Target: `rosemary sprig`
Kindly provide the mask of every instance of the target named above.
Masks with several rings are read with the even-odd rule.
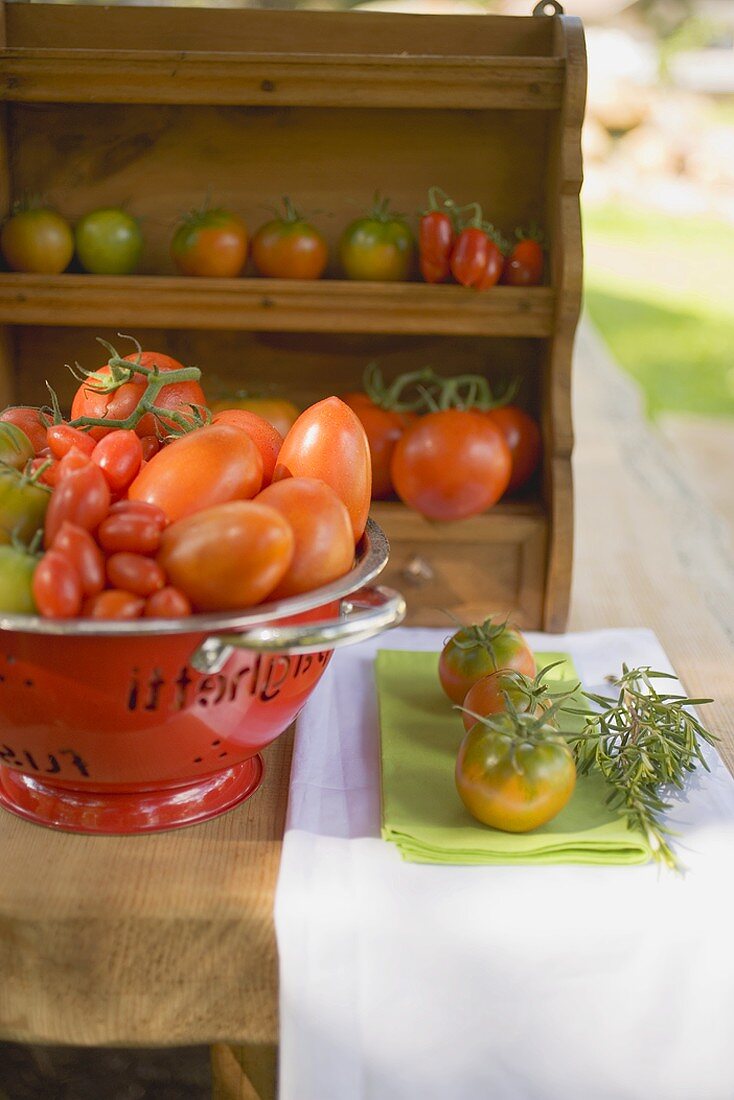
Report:
[[[621,676],[611,682],[619,689],[617,699],[583,692],[599,710],[567,710],[586,717],[583,732],[570,734],[568,739],[573,748],[579,775],[587,774],[594,769],[599,771],[611,788],[606,804],[621,811],[631,828],[637,828],[646,836],[654,858],[679,871],[682,866],[670,845],[670,838],[675,835],[662,821],[662,815],[672,807],[665,792],[666,786],[682,789],[686,776],[700,764],[708,771],[708,765],[702,753],[702,741],[713,745],[717,740],[687,708],[708,703],[712,699],[694,699],[658,690],[654,681],[676,677],[644,667],[631,670],[623,664]]]

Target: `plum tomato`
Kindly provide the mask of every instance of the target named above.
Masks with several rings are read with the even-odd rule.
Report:
[[[97,538],[104,551],[109,554],[124,552],[143,555],[156,553],[160,545],[161,535],[161,528],[154,518],[127,510],[110,514],[100,523],[97,533]]]
[[[147,598],[143,615],[150,618],[180,618],[188,616],[193,612],[190,602],[183,592],[171,585],[167,585],[155,592]]]
[[[168,524],[168,519],[164,512],[156,506],[143,501],[136,501],[125,499],[110,504],[109,515],[124,515],[133,514],[140,515],[154,522],[161,532]]]
[[[214,413],[241,409],[254,413],[269,422],[279,433],[284,438],[299,416],[301,411],[293,402],[283,398],[250,396],[240,394],[212,402],[210,407]]]
[[[369,446],[365,432],[359,419],[352,409],[337,397],[332,396],[311,406],[302,413],[285,438],[278,459],[273,478],[275,482],[287,477],[317,478],[327,483],[346,506],[350,516],[355,542],[362,536],[369,511],[371,496],[371,463]]]
[[[252,242],[252,259],[259,274],[269,278],[317,279],[323,274],[328,258],[327,244],[322,234],[295,210],[289,199],[284,198],[284,214],[268,222],[257,231]]]
[[[133,620],[141,617],[145,608],[145,600],[141,597],[127,591],[119,589],[107,589],[84,601],[81,614],[85,617],[103,620]]]
[[[88,530],[65,520],[61,525],[53,541],[51,549],[61,552],[74,566],[80,579],[82,593],[85,597],[96,594],[105,587],[105,565],[104,556],[95,540]]]
[[[15,424],[3,421],[0,425],[0,463],[14,468],[18,470],[23,470],[28,462],[35,456],[35,450],[27,434]]]
[[[226,423],[217,423],[195,430],[179,438],[164,448],[147,463],[129,487],[128,496],[129,500],[144,501],[158,506],[172,522],[198,511],[224,502],[253,498],[262,486],[263,462],[257,446],[243,430]]]
[[[237,215],[222,209],[213,209],[193,212],[182,220],[174,235],[171,246],[171,255],[178,270],[184,275],[210,277],[236,277],[243,271],[246,262],[248,249],[247,229],[244,222]]]
[[[38,556],[17,545],[6,544],[0,546],[0,611],[6,614],[35,614],[37,609],[33,595],[33,577],[39,561]]]
[[[323,481],[313,478],[287,478],[271,485],[258,495],[255,501],[269,506],[279,512],[292,527],[295,539],[295,552],[288,570],[270,595],[270,599],[282,599],[326,585],[348,572],[354,560],[354,541],[350,518],[345,506],[333,490]]]
[[[46,515],[44,530],[44,546],[51,546],[63,522],[67,521],[91,531],[99,525],[107,514],[110,504],[111,496],[108,484],[100,468],[88,459],[85,465],[68,471],[59,476],[56,486],[53,491]]]
[[[536,673],[535,659],[525,639],[519,630],[505,623],[496,625],[489,617],[483,623],[460,628],[446,641],[439,658],[439,677],[442,688],[452,702],[462,705],[469,690],[477,680],[500,669],[514,669],[533,679]]]
[[[221,611],[242,609],[258,603],[270,595],[286,574],[294,554],[295,540],[292,528],[277,510],[259,502],[238,500],[204,509],[171,524],[162,534],[158,559],[172,584],[183,592],[197,611]]]
[[[99,466],[106,478],[113,493],[119,494],[125,491],[138,474],[143,460],[143,448],[141,438],[132,430],[115,430],[96,443],[91,455],[92,462]]]
[[[8,266],[12,271],[42,274],[59,274],[66,270],[72,258],[74,250],[74,239],[71,226],[59,213],[49,207],[32,207],[14,212],[3,225],[0,237],[0,248]]]
[[[107,561],[107,577],[112,588],[122,589],[143,597],[148,597],[165,586],[166,576],[160,565],[153,559],[140,554],[125,552],[111,554]]]
[[[80,576],[74,564],[68,556],[59,549],[50,549],[40,560],[33,576],[33,596],[39,612],[43,617],[67,619],[78,616],[82,605],[82,588]]]
[[[463,519],[481,513],[497,502],[505,491],[510,480],[511,464],[510,451],[500,430],[479,413],[454,409],[447,409],[421,417],[406,430],[395,446],[391,462],[391,475],[396,492],[403,502],[430,519],[444,521]]]
[[[519,488],[531,478],[539,463],[541,454],[541,434],[537,422],[521,408],[511,405],[504,405],[491,410],[484,414],[501,431],[510,451],[512,469],[508,488],[510,492]]]
[[[283,437],[272,424],[261,416],[244,409],[233,408],[214,413],[213,421],[214,424],[224,423],[232,425],[245,431],[253,441],[260,452],[263,462],[262,486],[266,488],[271,482],[279,452],[283,442]]]
[[[47,446],[47,425],[43,419],[38,408],[27,406],[12,406],[5,409],[0,415],[0,422],[14,424],[22,430],[29,439],[36,455]]]
[[[89,273],[107,275],[124,275],[134,273],[139,266],[144,244],[144,240],[140,225],[136,218],[118,207],[106,207],[89,212],[77,222],[74,233],[77,257],[83,269]]]
[[[65,423],[50,425],[47,431],[47,444],[52,455],[57,459],[62,459],[74,446],[85,455],[91,455],[95,445],[95,440],[86,433]]]
[[[464,737],[457,757],[455,779],[458,792],[467,810],[482,823],[508,832],[526,832],[544,824],[556,816],[569,800],[575,787],[576,769],[571,749],[556,727],[528,714],[512,715],[505,713],[486,721],[478,721]]]
[[[371,495],[373,500],[381,500],[392,495],[393,487],[390,469],[391,460],[396,444],[406,429],[416,419],[415,414],[384,409],[373,402],[367,394],[360,392],[351,392],[342,396],[342,400],[356,413],[366,433],[370,451],[372,478],[372,488]]]

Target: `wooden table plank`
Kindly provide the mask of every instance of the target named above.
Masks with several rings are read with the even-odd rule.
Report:
[[[286,735],[266,752],[266,783],[253,800],[220,820],[175,833],[143,838],[91,838],[52,833],[0,813],[1,882],[0,899],[0,1035],[6,1039],[98,1045],[120,1043],[146,1045],[226,1041],[267,1045],[277,1039],[277,973],[272,910],[286,800],[291,738]],[[654,628],[690,691],[715,695],[708,719],[722,739],[722,756],[734,767],[734,692],[730,672],[734,655],[734,569],[727,529],[676,462],[662,438],[656,438],[642,418],[633,386],[622,377],[588,330],[582,330],[577,351],[575,392],[577,525],[571,629],[643,625]]]

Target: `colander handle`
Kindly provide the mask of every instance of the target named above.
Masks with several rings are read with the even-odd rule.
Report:
[[[406,606],[403,597],[397,592],[385,586],[371,586],[362,589],[341,601],[338,619],[279,626],[262,626],[241,633],[209,636],[193,653],[189,662],[194,669],[202,673],[215,674],[223,668],[235,648],[240,648],[260,652],[275,652],[283,654],[304,654],[330,650],[363,641],[399,624],[405,616]]]

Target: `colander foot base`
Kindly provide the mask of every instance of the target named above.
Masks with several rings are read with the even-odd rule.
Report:
[[[189,784],[164,787],[154,790],[119,793],[82,788],[63,787],[40,781],[35,777],[7,767],[0,767],[0,806],[23,819],[58,830],[85,834],[130,835],[164,831],[204,822],[234,808],[254,794],[262,781],[264,770],[262,758],[256,755],[242,763]]]

